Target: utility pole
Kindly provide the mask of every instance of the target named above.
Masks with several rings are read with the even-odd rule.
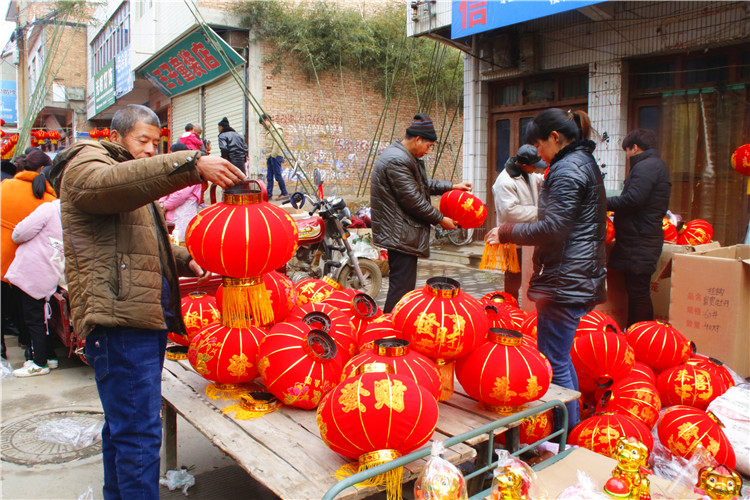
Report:
[[[16,2],[16,20],[15,41],[18,54],[17,77],[17,119],[19,123],[17,125],[20,131],[21,126],[20,122],[26,114],[28,106],[28,94],[27,53],[25,39],[25,31],[23,27],[26,25],[25,20],[21,18],[21,13],[20,2]]]

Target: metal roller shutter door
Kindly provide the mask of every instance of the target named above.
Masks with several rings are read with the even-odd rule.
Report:
[[[231,127],[244,138],[246,126],[244,122],[244,95],[240,87],[231,74],[205,87],[205,138],[211,141],[212,149],[212,154],[220,154],[218,146],[218,124],[223,117],[227,117]],[[242,75],[242,70],[238,69]]]
[[[187,123],[200,123],[201,115],[201,100],[200,89],[196,89],[179,96],[173,97],[171,101],[170,145],[178,141],[181,135],[185,132],[184,128]]]

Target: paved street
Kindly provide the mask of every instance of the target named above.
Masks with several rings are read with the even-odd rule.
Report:
[[[76,358],[65,359],[62,346],[57,350],[61,365],[49,375],[24,379],[11,378],[2,380],[2,469],[0,473],[0,499],[71,499],[86,498],[101,499],[102,478],[101,447],[98,442],[80,450],[38,440],[34,431],[43,423],[66,418],[88,425],[102,421],[101,410],[92,370]],[[228,457],[224,455],[199,433],[178,416],[178,463],[192,468],[191,473],[196,476],[196,485],[189,489],[190,498],[200,500],[236,499],[240,490],[239,498],[272,499],[276,497],[258,485]],[[423,286],[428,277],[447,276],[458,280],[466,291],[477,298],[502,286],[502,276],[462,265],[424,259],[419,265],[417,286]],[[7,337],[8,355],[14,369],[22,365],[23,355],[14,337]],[[161,499],[174,499],[185,498],[180,491],[170,492],[163,487]],[[383,287],[377,300],[382,306],[387,288],[387,279],[384,279]],[[94,497],[81,497],[90,487]]]

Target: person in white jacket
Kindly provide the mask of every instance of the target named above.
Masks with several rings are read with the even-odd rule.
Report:
[[[492,187],[496,209],[498,226],[503,223],[508,222],[517,223],[537,221],[537,207],[539,190],[544,178],[540,171],[547,166],[539,156],[535,147],[530,145],[523,145],[518,151],[517,155],[509,158]],[[521,284],[521,272],[513,273],[507,271],[504,278],[504,290],[518,299],[519,291]],[[519,265],[522,261],[520,246],[517,250]]]
[[[18,223],[12,233],[12,239],[18,246],[15,256],[5,276],[6,280],[18,288],[22,310],[22,316],[30,335],[31,341],[32,359],[26,361],[23,367],[13,371],[16,377],[27,377],[47,374],[51,368],[57,368],[57,361],[53,348],[53,339],[49,334],[47,323],[49,308],[49,298],[57,289],[59,283],[64,283],[64,253],[60,206],[60,199],[40,205],[29,215]]]

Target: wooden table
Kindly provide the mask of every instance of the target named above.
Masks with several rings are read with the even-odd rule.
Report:
[[[254,420],[239,420],[223,414],[222,410],[237,401],[219,399],[213,400],[205,395],[205,389],[209,382],[195,372],[188,362],[166,360],[162,378],[164,441],[166,456],[163,468],[176,470],[176,415],[179,414],[257,480],[265,485],[282,499],[320,499],[337,481],[333,473],[349,461],[328,448],[321,439],[316,420],[316,412],[287,406]],[[453,398],[439,404],[440,414],[436,431],[432,439],[441,441],[498,420],[499,415],[483,409],[457,385]],[[450,448],[443,457],[455,464],[471,461],[477,455],[473,446],[487,439],[484,435]],[[570,401],[579,397],[577,392],[553,386],[541,400],[528,404],[532,407],[551,400]],[[343,499],[363,498],[378,492],[376,487],[351,487],[336,498]],[[414,479],[426,465],[426,458],[411,463],[403,469],[403,482]]]

